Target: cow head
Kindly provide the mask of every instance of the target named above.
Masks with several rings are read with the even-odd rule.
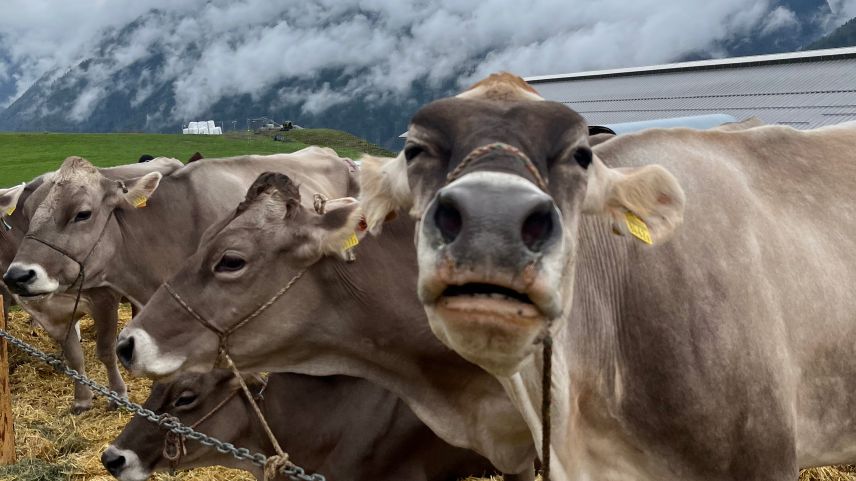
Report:
[[[394,159],[364,157],[361,176],[363,209],[370,228],[375,233],[392,210],[405,208],[419,223],[416,234],[419,264],[418,293],[437,337],[464,357],[497,375],[512,375],[534,350],[539,339],[571,309],[579,221],[582,215],[600,216],[612,222],[617,233],[635,232],[654,245],[665,240],[682,220],[684,194],[674,177],[662,167],[651,165],[634,170],[610,169],[592,153],[584,119],[561,103],[545,101],[519,77],[507,73],[491,75],[460,95],[430,103],[414,114],[404,150]]]
[[[28,209],[33,206],[33,212],[27,212],[30,222],[29,229],[3,279],[12,290],[22,296],[33,296],[65,290],[77,281],[80,270],[79,263],[84,263],[88,278],[96,278],[112,255],[112,242],[102,242],[103,238],[118,234],[116,217],[124,210],[142,207],[157,188],[162,174],[156,171],[124,180],[117,180],[106,176],[89,162],[79,157],[68,157],[56,173],[46,174],[43,182],[29,198]]]
[[[142,406],[159,414],[169,414],[176,417],[185,425],[193,425],[205,416],[211,414],[197,428],[209,435],[236,443],[248,436],[255,425],[250,418],[240,392],[235,392],[241,388],[230,371],[218,370],[204,375],[194,374],[185,374],[168,383],[156,383]],[[136,415],[101,455],[101,462],[110,474],[123,481],[142,481],[148,479],[153,472],[170,470],[170,461],[163,456],[166,434],[166,429]],[[231,456],[221,454],[196,442],[188,441],[186,445],[187,451],[180,459],[178,468],[186,468],[213,465]],[[252,378],[247,378],[252,390],[260,389],[261,385]]]
[[[120,359],[131,372],[152,377],[166,377],[180,370],[203,371],[211,369],[218,359],[219,337],[192,314],[190,309],[217,330],[228,331],[271,299],[285,285],[293,281],[293,289],[284,294],[287,298],[274,309],[269,309],[254,317],[250,326],[238,329],[229,336],[229,350],[240,366],[265,361],[273,350],[300,329],[312,329],[312,325],[283,322],[285,305],[289,316],[310,321],[309,313],[319,298],[317,282],[308,279],[298,280],[298,274],[327,254],[340,253],[346,240],[352,235],[359,218],[356,200],[348,198],[328,201],[322,214],[303,206],[298,188],[285,174],[263,173],[251,186],[245,199],[232,214],[213,226],[204,234],[197,251],[166,285],[159,288],[151,300],[120,334],[117,350]],[[258,336],[260,329],[270,335]]]

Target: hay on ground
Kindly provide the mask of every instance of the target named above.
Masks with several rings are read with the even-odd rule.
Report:
[[[17,463],[9,466],[0,466],[0,481],[108,481],[113,479],[100,464],[100,455],[106,447],[119,433],[133,415],[123,411],[106,411],[106,400],[97,397],[93,404],[93,409],[79,416],[69,414],[74,391],[70,380],[44,364],[10,347],[9,352],[16,443]],[[152,478],[159,481],[249,481],[255,479],[246,471],[214,467],[180,472],[175,475],[159,474]],[[46,352],[58,352],[57,347],[42,329],[31,327],[28,315],[19,309],[12,309],[9,331]],[[95,356],[95,333],[91,319],[85,317],[81,325],[88,375],[98,382],[106,384],[106,372]],[[856,466],[837,466],[802,471],[798,481],[856,481]],[[143,403],[149,391],[150,382],[144,379],[132,378],[123,371],[133,401]],[[119,312],[122,325],[130,318],[130,308],[124,304]],[[501,481],[501,476],[487,479],[469,478],[465,481]]]

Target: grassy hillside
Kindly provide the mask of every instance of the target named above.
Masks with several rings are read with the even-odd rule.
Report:
[[[0,188],[29,180],[42,173],[58,168],[65,158],[72,155],[84,157],[99,166],[110,166],[136,162],[142,154],[173,157],[185,161],[196,151],[209,158],[251,154],[289,153],[313,144],[331,147],[344,157],[357,158],[363,153],[386,155],[390,153],[353,135],[331,129],[306,129],[277,133],[285,136],[285,142],[275,141],[269,135],[233,134],[218,136],[158,134],[118,134],[40,133],[0,133]]]

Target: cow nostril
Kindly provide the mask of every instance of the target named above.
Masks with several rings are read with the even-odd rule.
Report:
[[[130,336],[125,339],[120,340],[117,344],[116,349],[117,356],[120,361],[126,368],[130,367],[133,358],[134,344],[134,340],[133,336]]]
[[[547,240],[550,239],[554,227],[552,202],[546,201],[537,206],[526,218],[522,225],[521,234],[524,245],[532,252],[539,252],[544,246]]]
[[[125,457],[121,455],[117,455],[108,451],[106,451],[102,454],[101,459],[102,464],[107,470],[107,471],[113,475],[118,475],[124,467],[126,462]]]
[[[448,244],[454,241],[460,233],[462,228],[462,217],[454,202],[450,197],[441,194],[438,198],[438,204],[435,213],[435,223],[442,236],[445,243]]]
[[[3,277],[4,282],[14,291],[18,293],[26,293],[26,286],[34,280],[36,276],[36,271],[32,269],[22,269],[14,266],[9,268]]]

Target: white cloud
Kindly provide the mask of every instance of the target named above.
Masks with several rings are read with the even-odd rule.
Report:
[[[88,87],[75,104],[74,115],[85,117],[114,88],[109,79],[116,71],[156,53],[164,57],[155,69],[145,71],[132,98],[134,105],[144,101],[161,83],[169,82],[177,100],[172,113],[159,113],[179,120],[199,115],[224,96],[247,94],[256,97],[286,79],[316,79],[320,72],[342,71],[348,80],[345,88],[323,84],[313,89],[281,89],[278,102],[301,104],[305,112],[318,112],[358,95],[368,99],[406,97],[416,79],[436,86],[450,81],[466,84],[492,71],[510,70],[523,76],[667,62],[697,51],[717,52],[723,41],[759,29],[774,31],[794,22],[792,11],[771,5],[772,0],[602,0],[595,2],[580,0],[322,0],[299,2],[196,0],[178,2],[174,0],[11,0],[0,18],[0,59],[3,52],[14,62],[19,95],[45,72],[62,72],[87,56],[107,37],[137,19],[133,31],[101,52],[102,62],[85,72],[72,71]],[[832,0],[835,15],[856,14],[856,0]],[[152,9],[159,9],[160,13],[139,17]]]
[[[762,34],[767,35],[774,33],[782,29],[797,26],[799,23],[795,13],[787,8],[778,5],[772,12],[770,12],[763,22],[761,32]]]
[[[856,17],[856,0],[828,0],[828,3],[833,13],[835,27],[852,18]]]

